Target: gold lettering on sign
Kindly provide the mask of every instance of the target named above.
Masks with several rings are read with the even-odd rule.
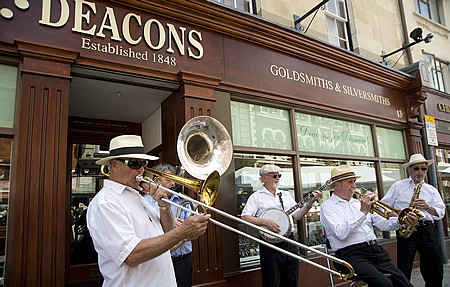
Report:
[[[450,113],[450,105],[442,103],[439,103],[437,104],[439,111],[447,113]]]
[[[390,99],[386,97],[372,93],[372,92],[339,83],[334,83],[330,80],[305,73],[297,71],[282,67],[272,64],[269,69],[271,74],[275,76],[302,83],[324,89],[331,90],[343,94],[373,102],[379,104],[383,105],[390,106]],[[397,116],[402,116],[401,111],[397,111]]]
[[[83,0],[74,0],[74,17],[72,31],[74,32],[101,38],[111,37],[107,40],[122,41],[122,36],[129,45],[138,45],[144,39],[145,44],[153,50],[161,50],[168,42],[166,52],[171,54],[175,53],[174,45],[182,57],[188,52],[187,56],[198,60],[202,58],[204,54],[204,50],[201,41],[203,40],[201,32],[192,29],[190,30],[182,26],[176,27],[174,24],[166,23],[166,28],[162,23],[156,19],[143,20],[140,14],[128,13],[121,19],[117,19],[114,8],[106,6],[105,10],[102,15],[97,15],[97,10],[96,3]],[[62,27],[69,21],[70,11],[68,0],[42,0],[42,14],[38,24],[54,27]],[[82,38],[83,43],[82,46],[83,49],[95,50],[112,54],[123,54],[133,55],[133,58],[138,58],[138,51],[134,55],[134,50],[130,49],[122,49],[122,46],[116,46],[109,44],[94,43],[95,39],[90,39],[93,43],[88,43],[88,38]],[[157,31],[158,35],[156,43],[152,43],[151,36],[151,28],[153,24],[157,26]],[[52,2],[59,1],[60,9],[52,9]],[[142,30],[131,29],[131,25],[135,25]],[[59,16],[58,22],[51,22],[52,15],[54,20]],[[137,31],[135,35],[131,35],[132,30]],[[144,59],[144,52],[139,58]],[[117,25],[122,20],[122,25]],[[169,62],[173,62],[173,56]],[[57,11],[60,15],[56,15]],[[157,53],[153,55],[161,55]]]

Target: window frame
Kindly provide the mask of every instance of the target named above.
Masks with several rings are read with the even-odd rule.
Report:
[[[442,23],[441,20],[441,7],[442,3],[441,0],[418,0],[414,0],[414,4],[416,12],[427,18],[440,24]],[[436,7],[437,15],[436,15],[438,19],[433,19],[434,17],[432,11],[430,1],[435,1]],[[428,15],[423,14],[426,13],[420,8],[424,5],[426,6]]]
[[[375,154],[373,157],[361,156],[355,156],[336,154],[329,154],[313,152],[303,152],[299,150],[297,135],[297,126],[294,115],[298,112],[302,114],[306,114],[348,121],[348,117],[335,113],[331,114],[300,107],[277,102],[259,100],[247,95],[230,93],[230,102],[239,102],[279,109],[287,110],[290,115],[292,150],[272,149],[257,147],[239,146],[233,145],[234,153],[253,154],[258,154],[263,155],[268,154],[292,157],[293,162],[294,178],[294,192],[295,196],[294,200],[299,201],[303,199],[304,194],[310,190],[303,190],[301,178],[301,169],[304,165],[301,166],[302,159],[309,158],[319,158],[323,160],[337,160],[354,162],[356,165],[359,162],[373,162],[376,173],[376,187],[380,198],[388,191],[383,189],[385,184],[382,180],[382,164],[398,164],[400,167],[407,159],[384,158],[380,158],[377,139],[376,127],[398,130],[402,132],[405,154],[408,154],[408,147],[406,143],[406,136],[404,131],[404,127],[368,122],[362,119],[351,118],[353,123],[369,125],[372,130],[372,136],[374,144]],[[303,220],[297,223],[297,233],[298,241],[303,244],[307,244],[308,240],[307,233],[306,221]],[[395,236],[389,232],[382,232],[383,240],[394,240]],[[253,263],[241,265],[242,270],[252,269],[258,264],[254,261]],[[300,249],[300,255],[315,256],[313,253]],[[236,195],[238,190],[236,186]]]
[[[328,37],[329,43],[350,51],[351,46],[350,43],[348,14],[346,2],[345,0],[331,0],[336,3],[339,8],[341,2],[343,5],[343,13],[345,13],[345,18],[337,14],[335,14],[329,11],[329,3],[326,3],[324,11]],[[333,26],[336,28],[335,31],[331,31],[336,34],[331,34],[329,30],[328,20],[334,21],[335,25]],[[342,25],[345,36],[345,38],[340,37],[338,25]],[[345,48],[341,46],[341,41],[344,41],[346,46]],[[338,40],[337,46],[332,40],[332,38]]]

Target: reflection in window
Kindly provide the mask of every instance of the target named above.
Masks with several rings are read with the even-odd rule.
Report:
[[[270,108],[258,105],[239,102],[231,101],[232,130],[233,132],[233,144],[237,146],[243,146],[292,150],[291,136],[289,115],[288,111],[275,108]]]
[[[236,192],[237,200],[237,211],[240,216],[247,200],[251,194],[261,188],[263,183],[260,181],[259,170],[265,164],[273,164],[278,166],[283,169],[282,176],[280,180],[280,189],[285,190],[290,192],[291,196],[295,199],[292,159],[286,156],[264,155],[248,154],[234,153],[235,167]],[[259,263],[259,243],[239,234],[239,254],[241,267],[246,267]],[[243,224],[238,224],[239,230],[256,237],[259,237],[258,231]],[[295,234],[297,234],[297,222],[294,222]]]
[[[299,150],[309,152],[363,156],[374,156],[374,148],[371,129],[369,125],[354,123],[346,121],[312,115],[307,115],[310,121],[305,122],[302,113],[296,112],[295,116]]]
[[[100,173],[100,166],[94,163],[109,154],[107,145],[83,144],[79,144],[73,144],[71,180],[71,218],[71,257],[70,255],[71,265],[75,265],[97,263],[97,254],[94,248],[89,232],[87,228],[86,219],[87,208],[90,202],[95,195],[103,186],[103,179],[108,178]]]
[[[13,128],[16,94],[17,68],[18,67],[5,65],[0,64],[0,128]]]
[[[376,173],[373,162],[330,159],[308,158],[302,158],[300,163],[301,165],[301,180],[303,193],[318,189],[331,177],[331,170],[336,166],[347,164],[351,166],[357,176],[362,176],[356,182],[356,191],[363,193],[372,192],[378,194]],[[331,197],[334,188],[327,188],[322,191],[322,197],[314,203],[313,207],[306,216],[306,230],[307,244],[312,247],[317,248],[323,248],[326,239],[324,229],[320,222],[320,205]],[[374,226],[377,238],[383,238],[383,233]]]
[[[385,195],[394,183],[407,177],[406,170],[407,169],[403,168],[402,164],[394,163],[381,163],[382,176],[383,184],[383,190]],[[390,238],[394,238],[396,237],[396,233],[395,231],[391,231],[390,233],[389,231],[390,237]]]
[[[11,156],[12,146],[12,138],[0,137],[0,203],[0,277],[4,277],[4,264],[6,256],[5,249],[6,251],[6,238],[7,228],[8,208],[10,185]]]
[[[439,178],[439,185],[441,188],[441,194],[443,198],[444,202],[446,206],[446,216],[447,222],[449,222],[450,206],[450,162],[449,158],[450,154],[450,150],[446,149],[436,149],[436,160]],[[447,226],[447,230],[450,234],[450,226]]]
[[[403,137],[402,132],[398,130],[386,129],[387,128],[376,127],[377,140],[378,144],[379,152],[381,158],[404,159],[406,159]]]

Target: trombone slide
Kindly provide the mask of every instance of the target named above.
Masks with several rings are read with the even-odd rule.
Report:
[[[142,181],[157,188],[159,188],[176,195],[182,198],[202,206],[228,218],[249,226],[283,240],[289,243],[318,254],[345,266],[349,270],[349,274],[343,274],[334,270],[326,268],[326,267],[287,251],[260,239],[245,233],[211,218],[209,220],[213,223],[225,229],[239,234],[284,254],[292,257],[298,260],[312,265],[341,279],[345,280],[353,276],[355,276],[353,267],[347,262],[330,255],[322,252],[278,234],[246,221],[220,210],[191,198],[185,195],[166,188],[153,182],[144,179],[142,175],[139,175],[135,178],[139,181]],[[182,209],[190,212],[199,216],[199,213],[174,203],[167,199],[163,198],[161,200],[174,205]]]

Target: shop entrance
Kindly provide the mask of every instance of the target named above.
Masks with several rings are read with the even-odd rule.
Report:
[[[69,233],[67,237],[66,286],[101,286],[103,280],[97,264],[97,256],[86,226],[86,214],[89,203],[98,191],[102,188],[103,180],[108,177],[101,173],[100,168],[95,162],[108,155],[109,142],[113,137],[124,134],[135,134],[143,137],[146,150],[157,157],[160,150],[161,122],[160,110],[161,102],[178,88],[178,83],[165,81],[108,71],[104,71],[75,67],[72,71],[73,79],[70,88],[68,150],[68,192],[70,192],[70,199],[67,205],[66,214],[71,220],[67,220]]]

